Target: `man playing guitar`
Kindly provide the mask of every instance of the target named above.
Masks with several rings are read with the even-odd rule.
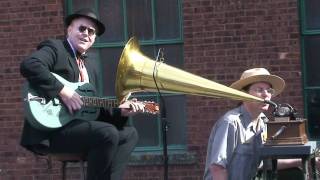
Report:
[[[42,154],[51,153],[85,153],[87,156],[87,179],[94,180],[107,180],[109,179],[120,180],[123,173],[128,159],[138,140],[138,136],[136,128],[124,125],[128,117],[145,111],[145,104],[134,100],[132,101],[125,101],[116,108],[113,108],[111,112],[105,108],[100,109],[96,119],[85,120],[76,118],[60,127],[48,131],[32,125],[28,120],[29,116],[27,116],[24,125],[21,141],[21,145],[34,152]],[[105,32],[105,26],[97,18],[91,9],[82,9],[66,17],[65,22],[67,29],[67,34],[66,38],[62,40],[54,39],[47,40],[39,44],[36,51],[21,63],[21,73],[27,80],[30,88],[34,90],[40,97],[44,97],[45,101],[55,99],[59,99],[61,103],[71,117],[82,109],[85,104],[82,95],[62,82],[57,77],[59,76],[69,82],[75,83],[78,82],[90,83],[96,90],[98,85],[98,73],[95,60],[87,56],[87,50],[94,44],[96,36],[99,36]],[[50,121],[49,117],[42,117],[44,121]],[[24,101],[31,101],[33,97],[29,97]],[[108,122],[119,122],[116,126]],[[53,114],[49,110],[48,115]],[[60,117],[61,113],[56,116]]]

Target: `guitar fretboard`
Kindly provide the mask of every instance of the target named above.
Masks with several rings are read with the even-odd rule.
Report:
[[[108,108],[117,107],[119,105],[117,100],[113,99],[107,99],[105,98],[93,97],[84,96],[82,97],[81,98],[84,104],[84,106],[97,107],[101,107]]]

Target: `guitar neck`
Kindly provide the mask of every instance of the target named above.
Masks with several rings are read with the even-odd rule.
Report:
[[[119,105],[117,100],[111,99],[102,98],[96,97],[92,97],[85,96],[81,97],[81,98],[84,104],[84,106],[95,107],[99,107],[110,108],[117,107]]]

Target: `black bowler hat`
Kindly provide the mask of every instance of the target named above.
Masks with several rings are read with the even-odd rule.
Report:
[[[70,15],[65,18],[65,23],[67,27],[69,26],[74,19],[82,17],[87,18],[91,20],[95,23],[97,27],[97,32],[95,33],[99,36],[104,33],[105,29],[105,27],[103,23],[99,21],[95,13],[90,9],[86,8],[87,9],[82,9],[77,11],[74,13]]]

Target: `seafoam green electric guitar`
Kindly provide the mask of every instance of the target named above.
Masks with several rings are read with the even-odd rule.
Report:
[[[52,73],[61,83],[70,88],[74,90],[80,95],[82,100],[84,104],[80,110],[70,114],[68,110],[61,101],[57,98],[47,100],[43,97],[41,97],[37,94],[35,90],[31,88],[27,85],[24,89],[24,104],[25,114],[29,123],[34,127],[38,129],[47,131],[54,130],[63,126],[71,121],[75,119],[90,120],[95,120],[98,116],[100,111],[100,107],[108,108],[117,107],[118,105],[117,100],[110,99],[98,97],[95,97],[95,89],[90,83],[80,82],[76,83],[72,83],[66,80],[60,76],[56,74]],[[139,102],[144,104],[145,112],[150,113],[157,113],[159,107],[157,103],[151,102]]]

